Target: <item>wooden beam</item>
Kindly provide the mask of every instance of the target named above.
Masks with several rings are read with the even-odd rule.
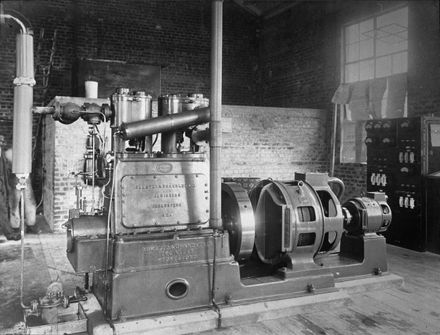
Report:
[[[295,0],[293,1],[283,2],[278,6],[272,9],[267,11],[262,15],[264,19],[268,19],[278,15],[284,12],[289,9],[293,8],[301,3],[305,2],[305,0]]]
[[[260,16],[262,15],[262,11],[256,6],[252,4],[250,4],[244,0],[233,0],[236,4],[243,8],[250,13],[256,16]]]

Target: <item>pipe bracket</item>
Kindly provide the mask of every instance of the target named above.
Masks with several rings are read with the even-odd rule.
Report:
[[[19,86],[23,85],[34,86],[36,83],[35,79],[31,77],[16,77],[13,82],[14,85]]]

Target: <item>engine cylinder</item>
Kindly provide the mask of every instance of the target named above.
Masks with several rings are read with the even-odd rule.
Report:
[[[177,95],[168,95],[159,97],[158,102],[158,115],[163,116],[181,113],[182,111],[182,98]],[[177,135],[175,131],[168,131],[163,133],[162,132],[161,143],[161,148],[162,152],[166,154],[170,154],[177,153],[177,146],[176,148],[177,140]]]

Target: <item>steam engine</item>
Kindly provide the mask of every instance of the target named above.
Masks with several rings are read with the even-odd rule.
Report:
[[[387,270],[385,239],[377,234],[386,230],[391,221],[391,212],[383,193],[372,193],[350,200],[341,206],[339,200],[344,188],[342,181],[322,173],[296,173],[292,181],[261,180],[248,194],[238,183],[222,183],[222,229],[210,224],[209,164],[207,155],[197,145],[209,130],[200,130],[195,126],[209,122],[210,113],[207,100],[200,95],[184,97],[176,95],[161,96],[158,100],[158,117],[151,118],[152,98],[142,92],[133,93],[126,89],[119,89],[111,98],[111,106],[58,106],[57,119],[66,123],[81,117],[88,122],[110,121],[112,130],[112,149],[105,159],[105,207],[92,215],[73,211],[67,224],[68,258],[77,273],[93,273],[93,291],[109,319],[116,320],[200,308],[219,308],[224,305],[246,303],[259,300],[275,299],[334,290],[335,281],[361,275],[377,275]],[[161,134],[161,152],[152,152],[153,139]],[[184,134],[189,137],[190,145],[183,149]]]

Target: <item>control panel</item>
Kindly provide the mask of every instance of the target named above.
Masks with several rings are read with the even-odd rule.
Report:
[[[427,222],[426,200],[429,195],[425,194],[426,189],[424,180],[427,175],[440,169],[440,146],[433,140],[431,130],[440,127],[440,118],[429,117],[407,118],[372,120],[366,122],[367,170],[367,191],[372,192],[379,191],[388,194],[388,202],[393,213],[393,222],[385,235],[389,243],[420,251],[426,250],[427,240],[427,226],[431,223]]]

